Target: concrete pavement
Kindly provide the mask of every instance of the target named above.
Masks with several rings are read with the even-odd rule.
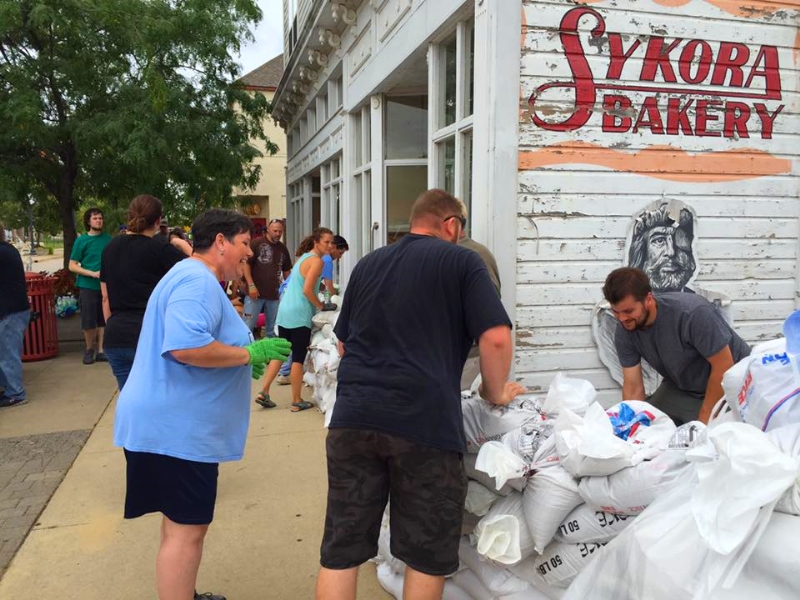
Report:
[[[122,451],[112,446],[115,385],[108,364],[82,365],[79,346],[55,360],[26,364],[25,375],[30,401],[27,405],[0,411],[0,450],[4,441],[51,435],[67,436],[57,443],[61,458],[53,464],[59,466],[67,461],[65,452],[80,446],[82,432],[91,434],[47,506],[38,518],[0,581],[0,598],[21,599],[41,597],[129,600],[155,597],[154,564],[158,543],[160,515],[151,515],[131,521],[122,520],[125,463]],[[254,404],[245,458],[239,462],[221,464],[216,514],[208,535],[197,588],[223,593],[231,600],[290,599],[313,598],[325,508],[326,486],[323,416],[314,409],[297,414],[289,412],[289,386],[273,386],[273,396],[279,408],[266,410]],[[389,599],[377,582],[374,565],[368,564],[361,569],[358,600]],[[8,460],[0,453],[0,475]],[[30,482],[57,480],[54,474]],[[49,472],[43,460],[38,472]]]

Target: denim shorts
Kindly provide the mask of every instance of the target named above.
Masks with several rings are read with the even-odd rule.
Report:
[[[405,438],[372,430],[331,428],[326,439],[329,486],[325,527],[321,550],[321,566],[339,570],[355,567],[375,556],[382,517],[386,504],[390,499],[390,549],[392,554],[415,570],[428,575],[442,576],[454,573],[459,567],[458,552],[467,482],[461,453],[422,446]]]

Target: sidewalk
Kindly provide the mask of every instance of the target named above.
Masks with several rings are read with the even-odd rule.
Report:
[[[28,363],[25,374],[30,403],[0,412],[0,444],[41,435],[69,436],[73,444],[58,443],[60,466],[88,434],[88,440],[38,519],[0,581],[0,598],[19,599],[41,597],[129,600],[155,597],[154,562],[158,544],[160,516],[152,515],[131,521],[122,520],[125,463],[122,451],[112,446],[115,385],[108,364],[80,365],[80,351],[72,351],[46,363]],[[326,498],[323,416],[314,409],[293,415],[289,410],[289,386],[274,386],[272,395],[279,407],[267,411],[254,404],[245,458],[240,462],[221,464],[216,516],[208,533],[197,589],[223,593],[231,600],[294,599],[313,598]],[[390,598],[377,583],[374,564],[366,564],[361,571],[358,599],[369,600]],[[58,479],[45,463],[36,473],[45,473],[27,485]],[[9,461],[0,453],[0,499],[4,493],[2,475]]]

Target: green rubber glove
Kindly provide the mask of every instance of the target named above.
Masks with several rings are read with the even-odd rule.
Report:
[[[263,364],[252,364],[252,379],[256,380],[260,379],[263,375],[267,367]]]
[[[253,342],[245,347],[248,351],[250,355],[250,364],[255,365],[263,365],[273,360],[279,360],[283,362],[287,359],[291,351],[291,344],[288,340],[281,338],[275,337],[273,338],[266,338]]]

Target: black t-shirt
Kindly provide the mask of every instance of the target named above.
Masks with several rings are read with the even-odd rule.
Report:
[[[22,259],[17,249],[8,242],[0,242],[0,319],[10,314],[29,310],[29,305],[25,275]]]
[[[349,281],[335,332],[346,348],[338,373],[337,400],[330,427],[373,429],[404,437],[423,445],[451,451],[464,452],[466,448],[460,398],[460,377],[470,346],[486,330],[499,325],[512,325],[482,260],[475,252],[430,236],[409,234],[393,245],[378,250],[363,258],[356,266]]]
[[[100,280],[106,284],[112,316],[106,323],[104,342],[104,346],[111,348],[136,348],[147,303],[153,290],[164,275],[178,262],[187,256],[173,246],[143,235],[130,234],[117,236],[107,245],[102,254]]]

